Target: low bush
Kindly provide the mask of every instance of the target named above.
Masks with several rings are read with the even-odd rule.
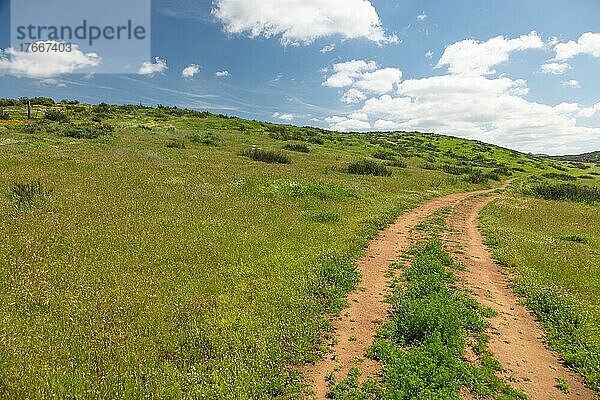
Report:
[[[57,122],[66,122],[68,118],[66,114],[59,110],[58,110],[50,109],[52,110],[47,110],[44,115],[44,119]]]
[[[372,156],[374,158],[378,158],[376,159],[391,161],[395,160],[396,156],[394,153],[388,151],[380,150],[375,152]]]
[[[316,213],[315,213],[310,216],[311,221],[321,223],[333,223],[338,222],[342,219],[338,213],[327,211],[321,211]]]
[[[286,150],[303,153],[308,153],[310,152],[310,148],[305,144],[297,143],[289,143],[284,146],[285,151]]]
[[[221,139],[217,136],[212,133],[207,133],[199,134],[201,133],[196,133],[187,136],[187,139],[194,143],[206,145],[211,146],[217,146]]]
[[[169,148],[184,149],[186,148],[186,144],[184,140],[182,139],[171,139],[170,141],[166,143],[166,147]]]
[[[268,163],[291,164],[291,159],[287,154],[280,152],[269,150],[261,149],[254,146],[253,148],[246,150],[241,153],[242,156],[250,158],[256,161],[260,161],[263,162]]]
[[[9,120],[10,118],[10,116],[8,112],[2,109],[0,109],[0,120]]]
[[[474,170],[472,171],[466,175],[466,180],[471,183],[476,184],[486,183],[488,180],[488,175],[484,174],[481,170]]]
[[[386,177],[392,175],[392,171],[388,169],[385,165],[374,161],[368,160],[362,160],[349,164],[347,168],[347,172],[351,174],[364,175],[369,175]]]
[[[37,202],[45,200],[52,192],[52,189],[45,189],[39,180],[34,183],[24,183],[18,182],[13,184],[9,191],[9,196],[13,203],[14,208],[18,210],[24,207],[33,205]]]
[[[546,182],[539,183],[529,186],[529,191],[533,196],[549,200],[560,200],[580,202],[584,202],[592,204],[600,201],[600,188],[584,185],[578,185],[565,183],[557,184],[550,184]]]
[[[405,168],[407,167],[407,163],[406,161],[401,159],[398,159],[388,163],[389,166],[399,168]]]
[[[78,139],[96,139],[102,136],[107,135],[114,131],[114,127],[110,125],[104,124],[100,124],[96,125],[68,125],[64,127],[60,133],[62,136],[67,137]]]
[[[577,180],[577,177],[566,174],[558,173],[546,173],[542,175],[544,176],[544,177],[549,179],[553,179],[565,181],[573,181]]]

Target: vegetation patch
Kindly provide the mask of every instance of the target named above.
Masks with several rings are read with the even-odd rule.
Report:
[[[60,122],[65,122],[68,120],[67,115],[63,112],[59,110],[54,109],[50,109],[45,112],[44,117],[46,119],[51,121]]]
[[[558,184],[552,184],[545,182],[530,185],[528,192],[533,196],[547,200],[556,200],[580,202],[584,202],[592,204],[600,202],[600,187],[595,187],[584,185],[566,184],[568,183]]]
[[[289,143],[284,146],[285,151],[286,150],[303,153],[310,153],[310,148],[308,145],[301,143]]]
[[[199,144],[210,146],[217,146],[221,139],[220,137],[212,133],[195,133],[187,136],[187,139],[194,143]]]
[[[286,154],[281,152],[253,147],[253,148],[246,150],[241,153],[242,156],[247,157],[253,160],[267,163],[290,164],[292,159]]]
[[[32,183],[24,183],[20,182],[14,183],[9,190],[8,195],[12,202],[14,208],[18,210],[38,204],[43,201],[52,193],[53,189],[45,189],[41,182],[39,181]]]
[[[392,171],[388,169],[385,165],[377,162],[365,159],[365,160],[356,161],[348,165],[347,170],[348,174],[367,175],[371,175],[376,176],[387,177],[392,175]]]
[[[396,288],[390,301],[393,307],[391,321],[380,331],[378,339],[368,353],[382,363],[382,381],[368,381],[361,389],[356,378],[357,370],[346,380],[333,386],[330,395],[335,399],[370,399],[374,397],[384,399],[459,399],[461,391],[467,390],[479,397],[503,399],[526,399],[527,395],[511,387],[495,375],[499,366],[492,362],[482,362],[480,366],[467,362],[463,357],[468,337],[480,337],[487,324],[484,317],[492,315],[492,311],[483,307],[455,287],[455,277],[446,267],[453,263],[448,254],[444,252],[438,239],[433,239],[413,249],[415,257],[411,266],[405,272],[407,281],[406,288]],[[474,350],[487,357],[484,336]]]
[[[310,216],[311,221],[321,223],[333,223],[338,222],[341,220],[341,216],[337,213],[329,211],[320,211],[318,212],[312,213]]]

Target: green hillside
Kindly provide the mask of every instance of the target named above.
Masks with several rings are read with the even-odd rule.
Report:
[[[0,262],[0,395],[12,398],[154,398],[299,398],[303,384],[297,366],[318,358],[321,332],[330,328],[326,315],[340,311],[346,293],[359,282],[354,262],[362,253],[369,238],[403,212],[434,196],[497,186],[509,179],[557,184],[566,180],[577,185],[597,185],[600,168],[532,156],[479,142],[419,132],[369,133],[339,133],[315,128],[278,125],[177,108],[70,104],[34,106],[33,120],[27,121],[24,106],[8,105],[0,114],[0,192]]]

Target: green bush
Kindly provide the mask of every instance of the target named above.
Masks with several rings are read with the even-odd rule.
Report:
[[[401,168],[405,168],[407,167],[407,163],[406,161],[401,159],[397,159],[389,163],[388,165],[392,167]]]
[[[67,115],[61,111],[59,110],[58,110],[51,109],[46,111],[44,115],[44,119],[57,122],[66,122],[67,120]]]
[[[467,174],[467,181],[471,183],[476,184],[486,183],[488,180],[488,175],[484,174],[481,170],[474,170]]]
[[[18,182],[13,184],[13,185],[9,190],[9,196],[13,203],[14,209],[20,209],[26,206],[32,206],[37,202],[42,201],[48,197],[52,193],[52,189],[45,189],[39,180],[34,183],[24,183]]]
[[[546,173],[542,175],[547,178],[552,179],[567,181],[573,181],[577,180],[577,177],[566,174],[558,173]]]
[[[338,222],[342,219],[338,213],[327,211],[321,211],[311,215],[310,218],[313,222],[326,223],[331,223]]]
[[[392,175],[392,171],[388,169],[385,165],[374,161],[368,160],[361,160],[353,163],[349,164],[347,168],[347,172],[351,174],[381,176],[386,177]]]
[[[9,120],[10,118],[10,116],[8,112],[2,109],[0,109],[0,120]]]
[[[308,153],[310,152],[310,148],[305,144],[297,143],[289,143],[284,146],[285,151],[286,150],[303,153]]]
[[[62,136],[67,137],[78,139],[96,139],[102,136],[107,135],[114,131],[114,127],[110,125],[104,124],[97,125],[67,125],[62,129],[61,134]]]
[[[291,160],[289,156],[283,153],[270,150],[261,149],[256,147],[252,148],[241,153],[242,156],[250,158],[256,161],[260,161],[262,162],[269,163],[290,164]]]
[[[187,138],[188,139],[193,143],[202,144],[210,146],[216,146],[221,140],[220,138],[212,133],[203,133],[205,134],[193,133],[195,134],[188,135]]]
[[[372,156],[377,159],[391,161],[395,160],[396,156],[394,153],[388,151],[380,150],[375,152]]]
[[[184,149],[186,148],[186,144],[184,140],[182,139],[171,139],[170,141],[166,143],[166,147],[169,148]]]
[[[546,182],[531,185],[526,191],[536,197],[548,200],[560,200],[580,202],[584,202],[592,204],[600,201],[600,188],[584,185],[579,185],[563,183],[559,184],[550,184]]]

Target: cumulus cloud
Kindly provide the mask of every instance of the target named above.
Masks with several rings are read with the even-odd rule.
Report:
[[[223,24],[225,32],[233,34],[247,34],[251,37],[263,36],[268,38],[278,36],[282,45],[291,45],[308,44],[319,38],[335,36],[340,36],[345,39],[353,39],[364,38],[379,44],[394,43],[399,42],[396,35],[387,35],[382,27],[382,23],[376,10],[369,0],[331,0],[327,1],[317,0],[215,0],[212,14]]]
[[[287,122],[294,120],[294,118],[295,118],[293,114],[276,112],[271,116],[274,118],[276,118],[285,121],[289,121]]]
[[[191,78],[193,77],[200,72],[200,67],[196,64],[191,64],[182,70],[182,77],[187,78]]]
[[[361,76],[363,73],[373,71],[377,69],[377,64],[373,61],[367,62],[363,60],[353,60],[351,61],[334,64],[333,69],[333,74],[327,78],[327,79],[322,85],[327,87],[338,88],[351,86],[357,78]]]
[[[228,70],[225,70],[221,71],[217,71],[215,74],[216,77],[229,77],[230,75],[229,71]]]
[[[333,130],[345,132],[352,131],[362,131],[370,129],[371,127],[370,123],[362,120],[354,119],[345,117],[335,116],[327,117],[325,120],[330,126]]]
[[[344,94],[341,101],[347,104],[355,104],[367,99],[367,97],[364,93],[359,90],[352,88],[347,91]]]
[[[393,91],[401,81],[403,72],[396,68],[385,68],[379,69],[375,61],[353,60],[347,62],[339,63],[333,65],[333,73],[323,82],[323,86],[335,88],[352,87],[357,90],[350,90],[344,95],[343,99],[349,100],[363,97],[358,93],[367,92],[381,94],[387,93]],[[350,103],[353,101],[346,101],[345,102]]]
[[[360,106],[346,115],[336,115],[325,120],[334,130],[411,130],[430,131],[480,140],[526,151],[558,154],[582,151],[600,138],[600,129],[581,126],[577,118],[589,118],[600,115],[600,103],[586,109],[575,103],[562,103],[555,106],[529,101],[523,97],[530,92],[526,80],[514,79],[504,74],[497,77],[487,76],[493,66],[508,59],[510,52],[526,48],[535,49],[539,47],[537,34],[533,33],[516,39],[490,39],[497,43],[492,46],[483,42],[468,41],[476,46],[475,51],[471,45],[449,46],[443,65],[450,65],[449,74],[406,80],[399,83],[396,91],[370,97]],[[500,55],[490,55],[489,49],[482,51],[480,45],[491,48],[503,48]],[[458,48],[462,48],[466,54],[459,54]],[[360,78],[352,78],[353,84]]]
[[[540,49],[544,47],[544,44],[537,32],[533,31],[529,34],[513,39],[507,39],[502,36],[495,37],[484,42],[473,40],[465,40],[452,44],[446,48],[436,67],[441,68],[447,66],[450,73],[455,74],[466,74],[489,75],[495,73],[492,67],[508,61],[511,53],[531,49]]]
[[[428,16],[427,15],[425,12],[423,12],[417,16],[417,20],[419,21],[423,21],[427,19]]]
[[[148,75],[152,76],[156,74],[163,74],[168,68],[166,60],[156,57],[152,63],[147,61],[142,64],[138,71],[138,74],[143,75]]]
[[[102,59],[95,53],[84,53],[74,44],[72,52],[21,52],[11,48],[0,50],[0,75],[8,75],[16,77],[24,77],[45,80],[68,74],[79,72],[83,70],[98,66]],[[38,42],[48,45],[58,44],[58,42],[52,41]]]
[[[578,81],[576,80],[568,80],[562,82],[563,86],[571,88],[580,88],[580,85]]]
[[[541,70],[542,73],[549,74],[560,75],[564,74],[567,70],[571,69],[571,66],[569,64],[565,63],[547,62],[548,63],[542,65]]]
[[[559,43],[554,47],[556,54],[555,61],[565,61],[573,58],[579,55],[590,55],[594,57],[600,57],[600,33],[594,33],[588,32],[581,35],[577,42],[573,41],[570,41],[566,43]]]

